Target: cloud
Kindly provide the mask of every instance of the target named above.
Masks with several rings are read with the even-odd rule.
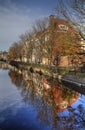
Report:
[[[45,17],[44,16],[40,8],[35,9],[33,10],[32,8],[24,6],[18,5],[15,3],[14,3],[10,0],[6,0],[6,2],[2,2],[2,0],[0,0],[0,4],[1,2],[0,7],[0,50],[3,49],[8,49],[12,43],[18,40],[20,35],[26,31],[31,29],[32,26],[35,20],[41,17]]]

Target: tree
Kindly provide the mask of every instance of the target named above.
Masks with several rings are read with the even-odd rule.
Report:
[[[33,27],[33,31],[35,35],[34,40],[35,38],[34,42],[35,40],[35,55],[38,63],[39,61],[39,64],[42,60],[43,56],[45,56],[44,53],[45,47],[45,43],[46,33],[45,33],[48,26],[49,22],[48,18],[43,18],[45,19],[36,21],[35,25]]]
[[[11,47],[9,49],[8,54],[8,58],[12,60],[13,58],[13,60],[17,59],[17,46],[18,44],[17,43],[13,43]]]
[[[62,17],[64,17],[66,20],[67,18],[67,20],[79,33],[82,38],[85,39],[85,0],[69,0],[71,1],[67,0],[66,2],[63,0],[59,0],[57,4],[56,10],[57,12],[57,16]]]
[[[37,20],[33,26],[33,29],[34,33],[41,32],[45,30],[48,26],[49,22],[48,18],[47,17],[42,20]]]
[[[66,20],[74,29],[75,30],[77,31],[77,41],[79,40],[81,44],[81,37],[84,41],[85,39],[85,0],[69,0],[71,1],[67,0],[66,2],[63,0],[59,0],[57,3],[56,9],[57,15],[57,16]],[[82,51],[84,52],[83,48],[82,50],[81,47],[83,45],[80,45],[76,44],[76,42],[72,36],[70,39],[72,42],[70,43],[72,43],[70,48],[67,49],[68,53],[70,54],[71,51],[73,53],[71,57],[72,58],[71,62],[72,60],[72,64],[75,64],[75,68],[78,67],[79,60],[81,62],[82,62],[83,56],[84,55],[78,55],[82,53]]]
[[[9,48],[8,55],[8,59],[11,60],[17,60],[21,61],[22,59],[23,54],[22,56],[23,45],[20,43],[13,43],[11,47]]]
[[[30,62],[29,58],[30,59],[31,59],[32,62],[32,57],[34,45],[34,41],[33,37],[34,33],[32,32],[26,32],[26,33],[21,35],[20,38],[23,45],[23,55],[26,55],[24,56],[28,59],[26,60]]]

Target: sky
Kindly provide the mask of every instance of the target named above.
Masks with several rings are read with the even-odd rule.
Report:
[[[46,17],[49,17],[49,15],[54,14],[55,14],[55,12],[56,4],[57,0],[0,0],[0,51],[8,50],[11,45],[15,42],[19,41],[19,39],[20,35],[25,33],[27,31],[29,32],[34,24],[35,24],[37,20],[42,19]]]

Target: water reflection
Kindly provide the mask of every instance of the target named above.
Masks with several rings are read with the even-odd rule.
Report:
[[[31,73],[25,70],[23,70],[21,74],[16,71],[10,70],[9,73],[9,75],[13,84],[14,84],[18,87],[17,88],[21,89],[21,94],[23,98],[24,102],[28,103],[34,106],[34,107],[37,111],[37,113],[36,120],[40,120],[43,125],[47,125],[51,127],[52,129],[65,130],[77,130],[85,126],[85,110],[84,106],[85,102],[83,103],[80,102],[80,98],[81,100],[83,95],[81,95],[77,92],[69,89],[61,84],[56,83],[56,81],[55,80],[51,80],[46,77],[40,75],[36,73]],[[85,100],[85,97],[84,98]]]

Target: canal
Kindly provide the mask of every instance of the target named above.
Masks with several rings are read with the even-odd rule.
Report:
[[[1,67],[0,72],[0,130],[84,130],[85,128],[85,95],[81,94],[78,92],[73,90],[53,79],[49,79],[48,77],[45,77],[36,73],[31,73],[26,70],[22,70],[22,72],[19,71],[15,71],[15,69],[6,69],[8,68],[2,69]]]

